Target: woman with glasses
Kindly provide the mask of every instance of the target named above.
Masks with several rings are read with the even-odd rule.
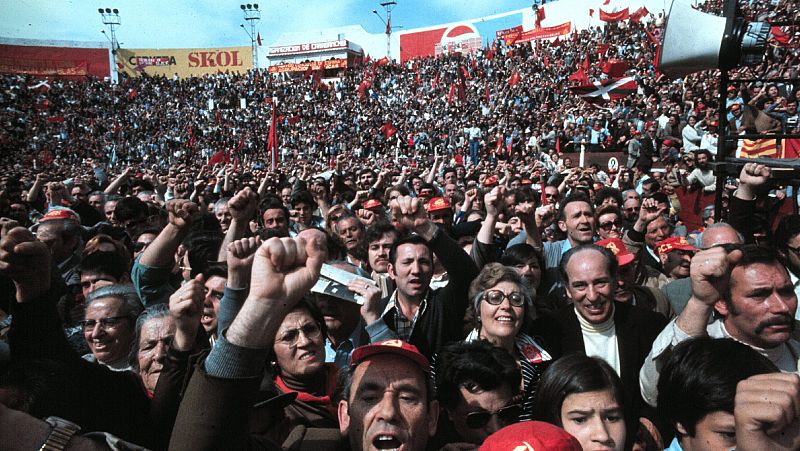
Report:
[[[268,435],[280,443],[285,439],[284,435],[295,426],[302,425],[312,428],[338,428],[337,405],[333,399],[338,373],[335,363],[325,363],[325,338],[327,333],[323,316],[317,308],[305,299],[285,316],[277,332],[269,361],[275,387],[280,394],[296,393],[296,399],[283,409],[286,421]]]
[[[524,420],[532,419],[534,399],[539,378],[552,357],[532,337],[522,332],[523,327],[537,316],[532,302],[536,291],[529,286],[527,281],[512,268],[496,263],[487,264],[470,286],[469,295],[473,302],[475,329],[467,336],[467,341],[484,340],[509,352],[516,360],[520,368],[523,382],[522,399],[523,411],[520,418]]]
[[[81,324],[84,337],[91,353],[83,356],[85,360],[101,364],[115,371],[126,371],[131,370],[129,358],[135,334],[135,322],[142,309],[142,304],[133,287],[128,285],[109,285],[95,290],[88,295],[85,304],[85,316]]]
[[[596,210],[595,214],[597,227],[597,232],[601,240],[612,238],[622,238],[623,231],[622,218],[622,214],[618,207],[611,205],[604,205]]]

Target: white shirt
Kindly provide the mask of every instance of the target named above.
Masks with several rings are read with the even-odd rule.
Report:
[[[605,322],[598,324],[592,324],[584,318],[576,311],[575,313],[579,321],[584,343],[584,349],[587,356],[600,358],[607,362],[615,371],[619,376],[621,373],[621,369],[618,344],[613,314],[613,309],[612,314]]]

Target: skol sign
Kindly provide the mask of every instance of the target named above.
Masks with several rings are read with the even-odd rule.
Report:
[[[171,77],[177,74],[180,78],[229,72],[234,73],[245,72],[253,67],[251,47],[233,47],[231,48],[192,49],[122,49],[118,51],[117,63],[120,70],[132,76],[140,76],[144,74],[155,76],[161,75]]]

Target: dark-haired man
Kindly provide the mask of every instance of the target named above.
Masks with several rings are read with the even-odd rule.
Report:
[[[401,195],[392,204],[393,220],[398,227],[417,234],[397,240],[391,248],[388,270],[397,287],[387,301],[386,308],[379,321],[366,325],[371,337],[386,338],[400,338],[416,346],[423,355],[432,356],[443,345],[463,338],[462,320],[468,304],[467,288],[478,272],[473,260],[445,233],[429,219],[420,200]],[[433,290],[429,286],[433,273],[433,256],[434,252],[450,275],[450,281],[446,287]]]
[[[444,443],[461,443],[464,448],[469,444],[480,445],[489,435],[506,426],[517,422],[522,411],[521,405],[513,401],[520,391],[521,374],[515,360],[505,349],[494,346],[484,341],[456,343],[445,347],[437,356],[435,375],[436,379],[437,395],[440,405],[446,415],[447,421],[440,420],[437,439]]]
[[[794,318],[797,307],[797,299],[788,271],[778,260],[774,252],[766,248],[751,245],[740,249],[727,249],[723,246],[711,248],[697,253],[692,260],[691,269],[692,296],[681,314],[667,326],[655,341],[640,373],[640,384],[643,397],[650,405],[655,405],[660,368],[673,346],[692,337],[733,338],[754,348],[765,356],[783,372],[797,372],[800,353],[800,343]],[[719,316],[709,323],[712,312]]]

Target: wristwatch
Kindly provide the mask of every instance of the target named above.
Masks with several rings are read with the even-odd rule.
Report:
[[[61,418],[52,416],[45,419],[46,422],[51,425],[53,429],[51,431],[43,445],[39,449],[39,451],[59,451],[63,450],[71,439],[73,435],[80,431],[80,427],[77,425]]]

